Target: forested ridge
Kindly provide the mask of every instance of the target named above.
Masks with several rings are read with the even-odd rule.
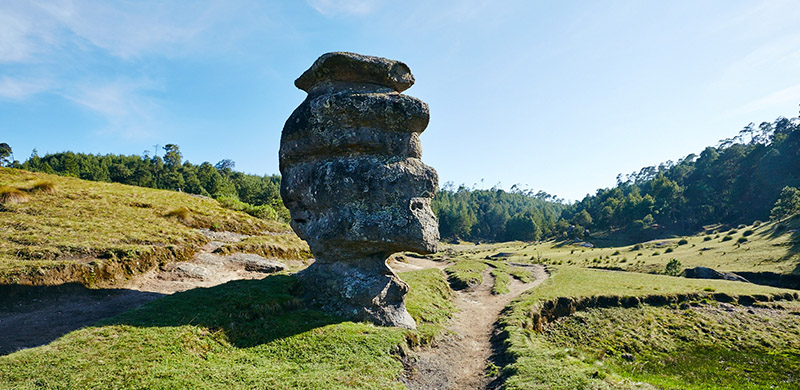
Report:
[[[562,216],[574,225],[596,230],[624,230],[646,239],[665,233],[682,234],[696,232],[706,224],[737,224],[782,217],[800,211],[800,144],[800,118],[787,119],[781,117],[772,122],[764,122],[757,126],[751,123],[732,138],[722,140],[716,147],[707,147],[699,155],[691,154],[675,162],[669,161],[658,166],[646,167],[635,173],[618,176],[618,183],[614,188],[598,190],[595,195],[587,196],[567,209]]]
[[[772,122],[748,125],[735,136],[675,162],[670,161],[626,175],[618,175],[616,187],[602,189],[571,205],[543,191],[524,190],[514,186],[509,192],[498,188],[476,189],[446,183],[433,200],[432,208],[439,219],[441,237],[446,240],[502,241],[511,240],[533,241],[545,238],[585,238],[597,232],[620,232],[637,239],[653,238],[659,235],[692,233],[709,224],[736,224],[782,217],[800,212],[800,117],[788,119],[781,117]],[[213,197],[225,205],[263,218],[288,220],[288,213],[279,196],[280,175],[257,176],[234,171],[235,163],[227,159],[213,165],[207,161],[198,166],[183,160],[179,147],[174,144],[165,145],[163,156],[97,155],[67,152],[39,156],[36,151],[23,164],[9,159],[11,147],[0,143],[0,164],[29,170],[77,177],[88,180],[114,182],[153,188],[173,190]]]

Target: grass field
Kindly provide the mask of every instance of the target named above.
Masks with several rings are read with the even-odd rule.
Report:
[[[676,259],[685,267],[705,266],[724,271],[774,272],[781,274],[800,274],[800,217],[785,221],[762,223],[719,231],[713,228],[699,235],[660,239],[638,244],[615,247],[586,247],[584,242],[568,243],[550,241],[538,243],[513,242],[492,244],[474,245],[468,243],[456,244],[445,244],[438,256],[445,258],[462,259],[480,259],[501,254],[500,258],[519,263],[539,263],[551,265],[571,265],[587,267],[617,268],[631,271],[663,273],[666,265],[671,259]]]
[[[403,370],[402,360],[410,346],[426,342],[443,331],[443,325],[453,313],[450,291],[443,273],[436,268],[400,274],[412,287],[407,299],[407,308],[419,325],[419,330],[413,331],[349,322],[308,307],[291,293],[295,280],[293,276],[275,275],[260,281],[237,281],[206,289],[197,289],[169,296],[95,326],[70,333],[46,346],[20,351],[0,358],[0,388],[29,389],[101,388],[108,389],[179,389],[324,388],[328,389],[349,388],[382,389],[403,388],[396,380]]]
[[[640,381],[670,388],[747,388],[739,385],[749,383],[756,388],[768,388],[769,382],[786,384],[782,388],[789,388],[797,377],[793,369],[799,365],[800,329],[797,322],[800,306],[795,302],[782,302],[783,309],[773,311],[771,303],[748,309],[737,305],[729,305],[739,315],[726,315],[724,304],[706,300],[687,306],[679,306],[590,309],[559,320],[547,326],[543,332],[535,332],[531,323],[532,314],[540,309],[543,302],[561,297],[670,295],[684,293],[724,293],[731,296],[781,294],[794,291],[731,281],[689,279],[659,275],[598,270],[567,266],[555,269],[552,277],[538,288],[518,299],[501,319],[502,329],[507,335],[506,349],[514,363],[505,367],[507,389],[554,389],[637,388]],[[774,340],[775,348],[765,342],[759,345],[759,340]]]
[[[101,182],[91,182],[78,179],[5,168],[0,168],[0,228],[0,284],[58,284],[74,281],[90,286],[108,286],[159,264],[187,259],[208,240],[196,228],[205,228],[249,234],[288,231],[288,226],[282,223],[254,218],[243,213],[224,208],[215,200],[176,192]],[[307,251],[305,244],[298,240],[287,247],[294,251]]]

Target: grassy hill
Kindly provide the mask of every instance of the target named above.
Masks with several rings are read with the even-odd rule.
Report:
[[[172,191],[158,190],[119,184],[87,181],[79,179],[0,167],[0,278],[0,284],[46,285],[78,282],[88,286],[110,286],[160,264],[188,259],[209,240],[197,230],[201,228],[255,235],[289,230],[288,226],[282,223],[255,218],[243,213],[224,208],[216,200]],[[278,244],[292,248],[304,248],[305,244],[292,235],[293,239]],[[263,247],[267,238],[252,246]]]

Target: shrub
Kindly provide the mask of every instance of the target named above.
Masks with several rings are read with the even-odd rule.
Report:
[[[775,232],[781,232],[787,228],[787,225],[783,223],[777,223],[774,228]]]
[[[641,244],[638,244],[634,245],[631,249],[631,251],[636,251],[642,249],[642,248]]]
[[[754,232],[752,229],[747,229],[749,230],[744,231],[742,235],[745,237],[749,236],[755,233]]]
[[[686,239],[682,239],[678,241],[678,245],[680,245],[678,246],[688,244],[688,240]]]
[[[656,256],[660,255],[660,252],[656,251],[652,254],[652,256]]]
[[[667,275],[674,276],[678,276],[682,274],[683,272],[682,265],[679,260],[675,259],[677,258],[673,258],[666,264],[665,269],[665,274]]]
[[[620,255],[620,252],[621,251],[617,250],[611,255],[614,256]]]
[[[753,222],[753,227],[759,227],[763,222],[759,220],[757,220]]]
[[[748,241],[749,240],[745,237],[741,237],[737,239],[737,243],[744,243]]]
[[[220,197],[216,199],[223,207],[246,213],[257,218],[268,220],[278,220],[278,215],[275,209],[268,205],[263,205],[257,206],[244,202],[232,197]]]
[[[673,252],[673,248],[667,248],[665,251],[665,253],[671,253]]]
[[[705,236],[703,240],[705,241],[709,241],[713,239],[709,236]]]
[[[28,195],[17,188],[8,186],[0,186],[0,205],[16,204],[26,202],[31,198]]]
[[[732,229],[726,234],[731,235],[738,233],[739,232],[735,229]]]
[[[732,237],[729,235],[727,235],[723,237],[721,241],[723,242],[727,241],[732,240]]]
[[[742,224],[741,224],[737,226],[738,229],[742,229],[746,228],[746,225]]]

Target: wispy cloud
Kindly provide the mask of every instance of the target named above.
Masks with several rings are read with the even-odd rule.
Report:
[[[52,82],[43,79],[29,80],[23,80],[12,78],[4,75],[0,80],[0,98],[3,98],[13,100],[21,100],[37,94],[41,92],[49,90],[52,86]]]
[[[750,102],[742,107],[741,111],[746,112],[752,112],[777,106],[782,106],[788,103],[793,103],[795,104],[800,103],[800,84],[773,92],[768,95]]]
[[[246,6],[245,3],[231,5],[222,0],[203,0],[188,6],[182,3],[151,1],[119,2],[100,2],[84,0],[34,0],[27,2],[0,2],[0,75],[0,100],[23,100],[47,93],[61,96],[105,119],[108,125],[103,132],[137,136],[145,133],[144,126],[136,123],[154,122],[160,109],[160,102],[152,92],[162,87],[151,79],[135,79],[120,77],[120,73],[151,74],[153,58],[172,57],[195,53],[206,53],[208,41],[216,37],[211,31],[237,8]]]
[[[84,40],[92,46],[103,50],[112,55],[126,59],[157,51],[162,53],[188,42],[213,25],[213,10],[217,6],[214,1],[188,7],[183,4],[167,2],[131,2],[125,3],[93,2],[82,0],[64,0],[52,3],[40,3],[39,8],[44,15],[57,21],[58,25],[68,30],[80,39]]]
[[[152,97],[152,92],[158,89],[158,84],[146,79],[135,80],[119,79],[110,81],[82,82],[65,89],[60,95],[84,108],[100,115],[108,121],[107,127],[100,130],[101,134],[113,134],[122,136],[126,138],[141,138],[152,135],[153,127],[159,108],[157,100]]]
[[[326,16],[350,15],[357,16],[361,16],[370,14],[376,10],[383,2],[378,0],[306,0],[309,5],[320,13]]]

